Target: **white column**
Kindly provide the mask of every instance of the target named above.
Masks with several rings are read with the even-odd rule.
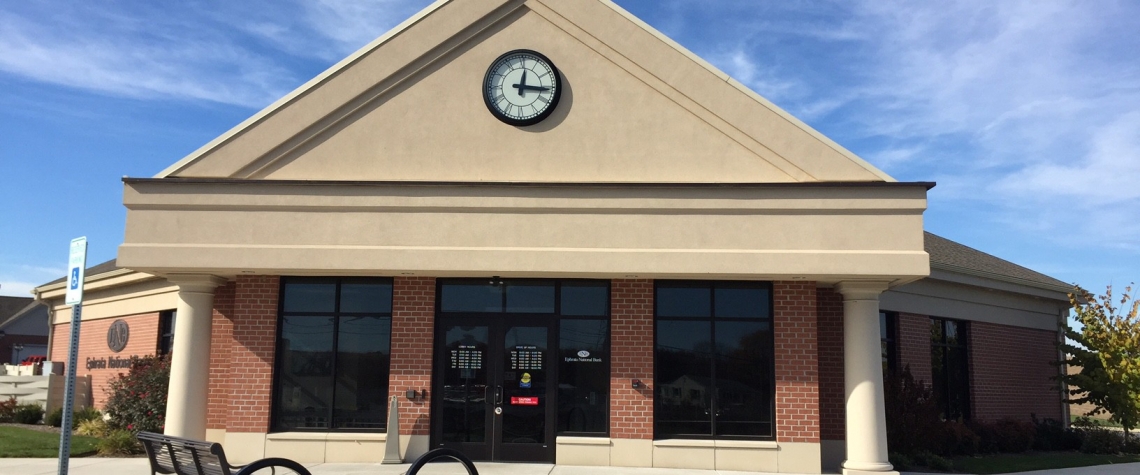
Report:
[[[227,279],[209,275],[170,275],[167,280],[179,286],[177,308],[164,434],[173,436],[204,440],[206,432],[212,313],[215,288],[225,283]]]
[[[844,296],[844,355],[846,407],[846,459],[842,466],[844,475],[892,472],[893,467],[888,461],[883,378],[881,358],[881,341],[879,321],[879,295],[888,288],[886,282],[842,282],[835,287]]]

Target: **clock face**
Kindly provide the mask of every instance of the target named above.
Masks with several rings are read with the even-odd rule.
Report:
[[[542,121],[555,110],[561,94],[561,77],[551,61],[540,53],[528,50],[516,50],[504,54],[494,61],[486,73],[483,85],[483,93],[485,102],[492,114],[505,123],[516,126],[532,125]]]

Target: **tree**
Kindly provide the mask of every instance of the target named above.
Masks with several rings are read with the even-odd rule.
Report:
[[[1109,414],[1111,420],[1123,426],[1126,437],[1140,422],[1140,300],[1133,300],[1132,287],[1127,287],[1116,305],[1110,285],[1104,295],[1096,296],[1079,287],[1069,298],[1075,313],[1075,320],[1083,326],[1080,331],[1075,330],[1066,322],[1063,329],[1068,342],[1061,344],[1067,356],[1065,364],[1082,368],[1079,373],[1062,375],[1061,382],[1071,387],[1069,402],[1079,404],[1088,402],[1096,407],[1090,414]]]

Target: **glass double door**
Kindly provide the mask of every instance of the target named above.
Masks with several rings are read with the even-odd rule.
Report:
[[[536,317],[480,316],[440,318],[437,324],[432,439],[433,447],[455,448],[474,460],[495,461],[553,462],[557,388],[553,321]]]

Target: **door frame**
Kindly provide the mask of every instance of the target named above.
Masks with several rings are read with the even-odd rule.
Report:
[[[488,351],[484,356],[488,381],[487,396],[488,422],[486,438],[482,449],[473,444],[465,446],[452,443],[445,445],[441,440],[443,426],[442,407],[442,397],[433,397],[430,411],[430,442],[432,448],[448,447],[461,451],[474,460],[502,462],[533,462],[554,463],[557,431],[558,402],[557,397],[558,318],[551,315],[507,314],[490,313],[437,316],[433,333],[434,344],[432,394],[441,395],[449,355],[445,355],[445,328],[459,325],[484,326],[488,328]],[[505,367],[505,338],[507,330],[516,327],[546,328],[546,355],[544,356],[547,376],[544,398],[545,426],[544,442],[540,444],[513,444],[502,441],[502,417],[494,412],[494,407],[499,406],[506,408],[510,404],[505,400],[501,403],[492,402],[496,396],[506,392],[505,384],[500,394],[496,387],[504,381],[504,373],[512,370]]]

